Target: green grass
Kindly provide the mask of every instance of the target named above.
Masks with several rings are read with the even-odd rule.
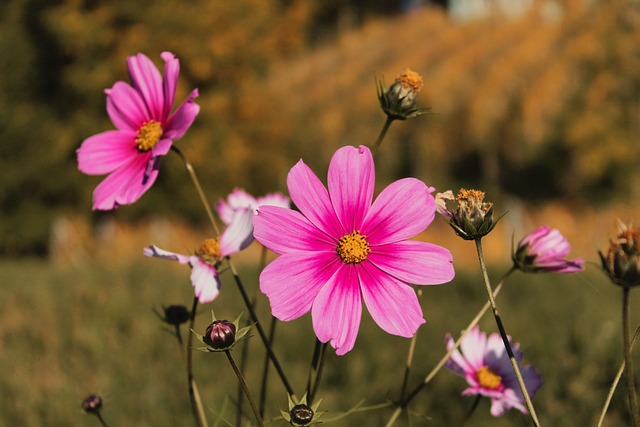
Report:
[[[152,308],[176,303],[190,306],[193,297],[186,268],[166,262],[141,258],[130,265],[90,265],[77,269],[57,267],[40,260],[1,261],[2,281],[0,298],[0,426],[98,426],[97,420],[83,413],[79,405],[84,396],[95,391],[105,399],[104,418],[112,426],[193,426],[186,389],[186,371],[176,340],[152,312]],[[544,384],[534,401],[542,425],[556,427],[594,425],[610,384],[622,358],[620,326],[621,290],[612,285],[592,266],[584,274],[567,276],[547,274],[532,275],[514,274],[497,300],[508,332],[520,343],[526,362],[543,372]],[[409,340],[385,335],[365,313],[354,351],[338,358],[330,348],[319,395],[323,400],[321,410],[329,411],[326,417],[348,409],[364,399],[367,406],[398,397]],[[417,384],[444,354],[444,333],[459,333],[486,301],[479,271],[470,266],[468,272],[462,273],[449,285],[424,288],[422,302],[427,322],[419,331],[410,388]],[[474,399],[460,396],[467,383],[444,369],[411,403],[413,425],[456,426]],[[218,413],[232,421],[237,382],[223,354],[194,353],[195,373],[212,426]],[[308,314],[295,322],[278,324],[275,349],[296,392],[303,394],[314,341]],[[238,292],[229,274],[224,274],[222,295],[214,302],[201,308],[195,329],[204,331],[213,308],[218,318],[235,318],[243,309]],[[497,419],[489,416],[489,402],[483,399],[469,426],[511,426],[530,425],[528,417],[514,410]],[[332,425],[383,426],[391,413],[390,408],[354,414]],[[246,375],[251,388],[257,391],[264,352],[256,333],[249,339],[251,364]],[[286,407],[286,393],[272,369],[270,376],[268,416],[275,417]],[[628,424],[623,382],[616,393],[605,425],[616,426]],[[244,269],[240,271],[250,293],[254,293],[256,271]],[[268,302],[262,295],[258,305],[261,320],[268,324]],[[488,313],[480,324],[488,333],[496,330],[493,317]],[[489,272],[495,282],[505,268],[494,268]],[[632,309],[632,326],[640,323],[640,315]],[[638,292],[632,292],[632,307],[638,307]],[[406,415],[396,425],[409,425]]]

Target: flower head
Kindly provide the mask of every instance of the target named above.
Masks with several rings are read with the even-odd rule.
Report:
[[[410,338],[424,321],[416,293],[409,284],[429,285],[449,282],[454,276],[451,253],[446,249],[429,243],[406,240],[421,232],[432,222],[435,212],[434,189],[413,178],[402,179],[390,184],[373,202],[374,182],[374,162],[369,148],[347,146],[338,150],[330,161],[328,176],[328,191],[313,172],[301,160],[289,172],[287,183],[292,201],[300,211],[271,206],[261,206],[253,219],[255,239],[280,256],[263,270],[260,277],[260,288],[269,298],[273,316],[284,321],[293,320],[311,311],[314,330],[320,342],[330,342],[339,356],[353,349],[359,327],[363,300],[375,322],[388,333]]]
[[[179,61],[171,52],[164,52],[160,55],[165,62],[164,78],[148,57],[140,53],[127,59],[127,65],[131,81],[131,85],[121,81],[116,82],[112,88],[105,90],[107,97],[107,111],[113,123],[117,129],[104,132],[87,138],[77,151],[79,170],[90,175],[109,175],[98,185],[93,194],[93,210],[110,210],[122,205],[134,203],[152,186],[158,175],[160,157],[167,154],[174,141],[180,139],[190,127],[199,111],[199,106],[193,101],[199,94],[195,88],[183,103],[172,113],[179,72]]]
[[[199,341],[206,346],[200,347],[193,348],[199,351],[206,352],[222,352],[230,350],[240,341],[248,338],[247,334],[253,325],[251,325],[241,328],[239,326],[242,313],[233,321],[216,319],[215,315],[212,310],[212,322],[206,329],[204,335],[195,334]]]
[[[425,113],[429,110],[415,107],[418,95],[423,86],[423,81],[421,76],[417,73],[407,68],[405,72],[397,76],[393,84],[387,90],[383,81],[378,81],[378,96],[381,107],[388,117],[394,120],[396,119],[405,120]]]
[[[297,403],[295,403],[291,396],[288,396],[289,404],[288,412],[281,411],[283,417],[290,425],[298,427],[312,425],[323,422],[318,419],[325,413],[318,411],[321,401],[320,399],[312,405],[308,404],[306,392],[302,399]]]
[[[551,229],[547,226],[543,225],[527,235],[519,242],[516,250],[513,256],[514,265],[524,272],[543,272],[572,273],[584,270],[584,259],[580,258],[569,260],[565,259],[570,250],[570,245],[564,236],[556,229]]]
[[[101,397],[95,394],[90,394],[84,398],[81,405],[84,411],[89,414],[99,414],[100,411],[103,405],[103,401]]]
[[[436,195],[437,210],[445,219],[459,236],[466,240],[475,240],[480,238],[491,232],[501,217],[494,221],[493,216],[493,204],[489,202],[484,201],[485,193],[478,190],[471,190],[461,189],[458,195],[455,199],[451,190]],[[457,206],[447,206],[447,201],[455,201]]]
[[[631,287],[640,285],[640,229],[629,224],[628,226],[620,221],[618,235],[616,239],[610,240],[610,244],[606,254],[599,252],[603,267],[605,271],[614,283],[624,287]]]
[[[469,386],[462,394],[467,395],[481,395],[491,398],[491,415],[500,416],[509,409],[514,408],[528,414],[518,382],[501,338],[496,332],[487,337],[476,325],[463,339],[460,346],[461,351],[455,349],[445,366],[456,374],[465,378]],[[522,376],[529,395],[533,397],[542,384],[542,377],[532,366],[520,366]],[[512,346],[513,351],[516,361],[520,364],[522,356],[517,344]],[[451,350],[454,346],[454,341],[449,333],[446,337],[447,350]]]
[[[225,230],[219,238],[209,238],[202,242],[193,255],[184,255],[171,252],[161,249],[153,245],[144,248],[144,256],[155,257],[178,261],[181,264],[192,266],[191,280],[200,303],[210,302],[218,296],[221,285],[217,270],[219,263],[227,256],[238,252],[247,247],[253,240],[250,234],[252,229],[250,215],[237,215]]]

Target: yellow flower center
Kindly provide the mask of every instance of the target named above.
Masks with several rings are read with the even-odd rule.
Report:
[[[403,87],[408,88],[415,94],[419,93],[423,85],[423,81],[421,76],[416,72],[408,68],[407,67],[405,73],[399,75],[396,79],[396,81],[402,83]]]
[[[151,150],[159,141],[162,135],[163,130],[160,123],[154,120],[150,120],[142,125],[138,131],[138,135],[135,140],[138,150],[145,152]]]
[[[219,238],[209,238],[204,241],[196,251],[196,255],[208,264],[213,265],[220,260],[220,247]]]
[[[500,387],[501,383],[501,377],[492,371],[486,366],[482,366],[476,373],[477,380],[481,386],[490,389],[496,389]]]
[[[345,235],[338,240],[337,252],[340,257],[345,263],[354,264],[360,263],[366,259],[369,252],[370,252],[370,248],[365,236],[360,234],[359,231],[353,231],[352,233]]]

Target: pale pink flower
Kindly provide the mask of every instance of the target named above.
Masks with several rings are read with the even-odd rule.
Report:
[[[311,311],[314,331],[320,341],[331,343],[339,356],[353,349],[360,324],[363,300],[374,321],[386,332],[405,337],[411,337],[425,321],[416,295],[410,284],[438,284],[450,281],[454,275],[451,253],[446,249],[430,243],[405,240],[419,234],[432,222],[435,212],[434,189],[413,178],[400,179],[386,187],[372,204],[375,176],[373,159],[369,148],[348,146],[337,150],[330,163],[328,174],[328,191],[313,172],[301,160],[289,171],[287,183],[292,201],[300,211],[271,206],[261,206],[253,219],[255,239],[280,256],[263,270],[260,277],[260,288],[269,298],[273,316],[284,321],[293,320]]]
[[[199,106],[193,101],[199,94],[195,88],[183,103],[171,114],[179,73],[179,61],[172,53],[164,52],[160,55],[165,62],[164,78],[149,58],[141,53],[127,58],[127,65],[131,81],[131,85],[121,81],[116,82],[112,88],[104,90],[107,96],[107,112],[117,130],[111,130],[87,138],[77,151],[79,170],[90,175],[109,174],[95,189],[93,195],[93,210],[110,210],[122,205],[134,203],[152,186],[158,175],[160,157],[167,154],[174,141],[180,139],[190,127],[199,111]]]
[[[245,248],[254,240],[247,234],[247,230],[251,228],[251,211],[247,214],[235,216],[233,221],[225,230],[219,238],[205,240],[193,255],[183,255],[161,249],[152,244],[144,249],[144,256],[155,257],[178,261],[179,263],[191,266],[192,270],[190,278],[196,295],[200,303],[210,302],[218,296],[221,285],[217,268],[224,257],[238,252]]]
[[[572,248],[564,236],[556,229],[551,229],[547,226],[543,225],[527,235],[519,242],[516,250],[513,256],[513,260],[516,267],[525,272],[543,272],[572,273],[584,270],[584,259],[578,258],[571,260],[564,259]]]
[[[493,416],[500,416],[509,409],[515,408],[524,413],[528,413],[525,404],[524,397],[520,388],[508,355],[505,349],[503,341],[498,333],[492,333],[489,337],[476,326],[461,340],[460,351],[456,349],[447,361],[445,366],[455,373],[465,378],[469,386],[462,394],[467,395],[481,395],[491,398],[491,407],[490,411]],[[522,354],[517,343],[511,347],[519,367],[528,393],[532,399],[542,384],[541,375],[532,366],[521,366]],[[446,334],[447,351],[454,347],[454,341],[450,334]]]

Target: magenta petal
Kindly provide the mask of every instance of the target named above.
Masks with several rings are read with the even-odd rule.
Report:
[[[398,282],[369,263],[363,262],[358,270],[360,279],[362,294],[365,304],[374,321],[387,333],[404,337],[410,337],[414,335],[421,324],[425,323],[420,305],[414,290],[408,285]]]
[[[253,226],[252,224],[253,210],[249,208],[245,208],[235,212],[231,222],[221,235],[220,242],[220,254],[223,256],[227,256],[240,251],[248,246],[253,242]]]
[[[368,148],[363,146],[356,148],[349,145],[336,151],[331,160],[328,172],[328,187],[331,200],[336,213],[346,233],[361,229],[362,222],[372,203],[375,181],[375,169],[372,155]]]
[[[290,195],[293,202],[307,219],[320,230],[337,239],[348,233],[343,229],[337,217],[333,207],[327,190],[322,184],[318,178],[301,159],[290,171],[287,178],[287,183]]]
[[[331,251],[336,254],[337,241],[332,239],[320,231],[301,214],[294,210],[273,206],[263,206],[258,209],[257,214],[253,216],[254,236],[259,242],[273,252],[280,254],[298,250],[318,250]]]
[[[322,342],[329,341],[336,351],[336,355],[343,355],[353,349],[358,332],[362,311],[362,301],[357,271],[358,266],[343,264],[331,278],[322,288],[315,298],[312,308],[312,315],[313,327],[317,337]]]
[[[194,288],[194,292],[200,303],[206,303],[212,301],[218,296],[221,284],[217,271],[214,267],[205,262],[197,256],[190,256],[192,269],[190,278]]]
[[[394,182],[384,189],[376,199],[364,221],[362,228],[362,234],[366,235],[368,242],[372,245],[391,243],[413,237],[425,229],[433,220],[436,208],[435,201],[431,193],[433,189],[426,186],[423,182],[413,178],[406,178]]]
[[[420,285],[429,285],[446,283],[452,280],[455,274],[453,266],[451,253],[446,249],[437,245],[424,242],[410,240],[372,247],[368,259],[381,270],[393,276],[403,282]]]
[[[107,131],[93,136],[86,139],[77,151],[78,161],[78,167],[81,172],[92,175],[100,175],[108,173],[116,169],[129,161],[138,154],[135,144],[136,133],[128,131]]]
[[[146,105],[151,118],[161,123],[163,118],[162,114],[164,107],[164,102],[162,80],[160,73],[151,60],[143,54],[139,54],[127,58],[127,65],[132,85],[142,96]]]
[[[115,83],[113,87],[107,91],[107,111],[114,124],[121,129],[126,123],[129,130],[138,130],[142,124],[148,121],[152,118],[149,113],[144,101],[139,93],[126,83],[120,81]]]
[[[164,129],[164,137],[168,138],[175,141],[181,138],[191,126],[193,123],[200,110],[200,106],[193,101],[198,95],[198,90],[194,89],[188,97],[168,119],[166,122]]]
[[[93,210],[110,210],[122,205],[134,203],[151,187],[157,176],[157,170],[154,170],[147,174],[147,165],[151,157],[151,153],[142,153],[106,177],[95,189],[93,195],[94,203]]]
[[[321,252],[305,252],[299,251],[282,255],[268,265],[262,272],[260,276],[260,289],[269,298],[273,316],[284,321],[296,319],[311,310],[312,303],[323,285],[331,279],[340,264],[335,253]]]
[[[173,144],[171,139],[165,138],[163,139],[162,139],[153,147],[152,152],[154,157],[157,157],[166,155],[169,151],[172,145]]]
[[[160,258],[177,261],[181,264],[190,264],[190,256],[179,254],[161,249],[154,245],[149,246],[144,248],[143,252],[145,256],[149,257],[153,257]]]
[[[180,69],[180,64],[178,59],[170,52],[161,52],[161,58],[165,61],[165,65],[163,81],[164,107],[162,114],[162,121],[164,122],[169,117],[174,102],[176,90]]]

